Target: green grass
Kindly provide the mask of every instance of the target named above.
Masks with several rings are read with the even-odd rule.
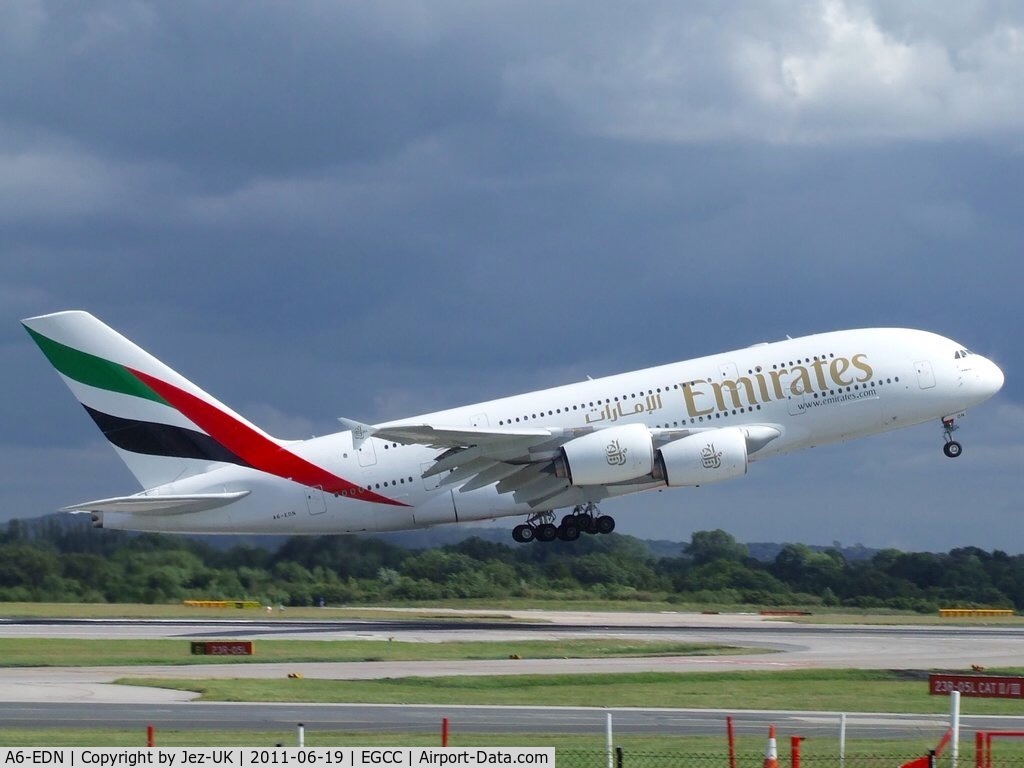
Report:
[[[870,625],[898,625],[959,626],[1024,625],[1024,616],[1018,615],[1003,617],[967,617],[947,618],[934,614],[894,613],[817,613],[808,616],[788,617],[775,617],[776,620],[805,624]]]
[[[249,701],[444,704],[471,704],[691,708],[943,713],[948,711],[948,698],[928,695],[926,678],[911,679],[905,674],[880,670],[810,670],[775,672],[592,674],[571,675],[467,676],[365,680],[284,679],[277,679],[187,680],[123,679],[118,682],[199,692],[205,701]],[[1012,700],[970,699],[963,702],[964,714],[1024,714],[1024,704]]]
[[[465,641],[436,643],[360,640],[258,640],[254,642],[254,656],[191,656],[189,639],[92,640],[63,638],[0,638],[0,663],[7,667],[58,666],[180,665],[185,664],[341,662],[506,659],[514,654],[524,658],[599,658],[611,656],[677,656],[716,655],[749,651],[732,647],[703,644],[606,639],[536,640],[501,642]]]
[[[460,619],[498,621],[514,621],[508,615],[485,607],[486,614],[473,613],[461,616],[457,613],[458,606],[453,604],[455,614],[449,611],[435,612],[418,610],[407,612],[376,607],[335,607],[321,608],[307,607],[287,608],[282,611],[276,608],[271,613],[261,609],[215,608],[192,607],[181,604],[32,603],[23,602],[0,602],[0,618],[112,618],[223,620],[228,619],[268,621],[293,619],[330,621],[360,619],[390,619],[401,618],[430,620],[443,619],[456,621]],[[438,608],[437,604],[425,607]]]
[[[557,600],[510,598],[505,600],[481,599],[459,599],[395,604],[391,607],[355,606],[318,608],[310,607],[287,608],[283,612],[276,609],[271,613],[258,609],[214,608],[187,607],[181,604],[154,605],[144,604],[58,603],[0,603],[0,618],[156,618],[268,620],[290,619],[317,620],[387,619],[422,620],[520,621],[509,616],[507,611],[591,611],[621,613],[649,612],[668,613],[757,613],[761,605],[717,605],[670,603],[666,601],[614,600]],[[775,620],[812,623],[977,625],[998,624],[1024,624],[1024,616],[967,618],[952,619],[931,615],[885,610],[874,611],[794,605],[790,606],[773,606],[771,610],[810,610],[813,615],[800,617],[775,617]]]

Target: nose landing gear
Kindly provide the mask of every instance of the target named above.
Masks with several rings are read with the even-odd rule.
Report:
[[[955,458],[960,456],[962,452],[962,448],[961,444],[952,438],[952,433],[959,428],[955,421],[956,417],[950,416],[942,419],[943,432],[945,443],[943,450],[944,454],[950,458]]]

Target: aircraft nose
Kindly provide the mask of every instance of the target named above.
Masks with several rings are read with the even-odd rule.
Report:
[[[991,385],[993,395],[1000,391],[1004,383],[1005,378],[1003,372],[994,362],[988,361],[991,368],[989,375],[990,379],[990,387]]]
[[[993,362],[986,358],[982,358],[981,363],[978,367],[977,375],[979,388],[986,397],[991,397],[1000,391],[1004,383],[1004,375],[1001,369]]]

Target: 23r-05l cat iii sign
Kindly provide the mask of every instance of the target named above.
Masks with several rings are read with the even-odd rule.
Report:
[[[929,674],[929,694],[934,695],[948,695],[955,690],[963,696],[994,698],[1010,698],[1019,699],[1024,698],[1024,678],[1016,677],[940,674]]]

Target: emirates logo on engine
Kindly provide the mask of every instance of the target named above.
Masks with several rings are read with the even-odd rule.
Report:
[[[701,462],[703,467],[707,469],[717,469],[721,467],[722,451],[716,451],[713,443],[709,443],[706,447],[701,450]]]
[[[613,440],[605,448],[606,459],[609,466],[618,466],[625,465],[626,461],[626,455],[627,451],[625,448],[621,448],[618,440]]]

